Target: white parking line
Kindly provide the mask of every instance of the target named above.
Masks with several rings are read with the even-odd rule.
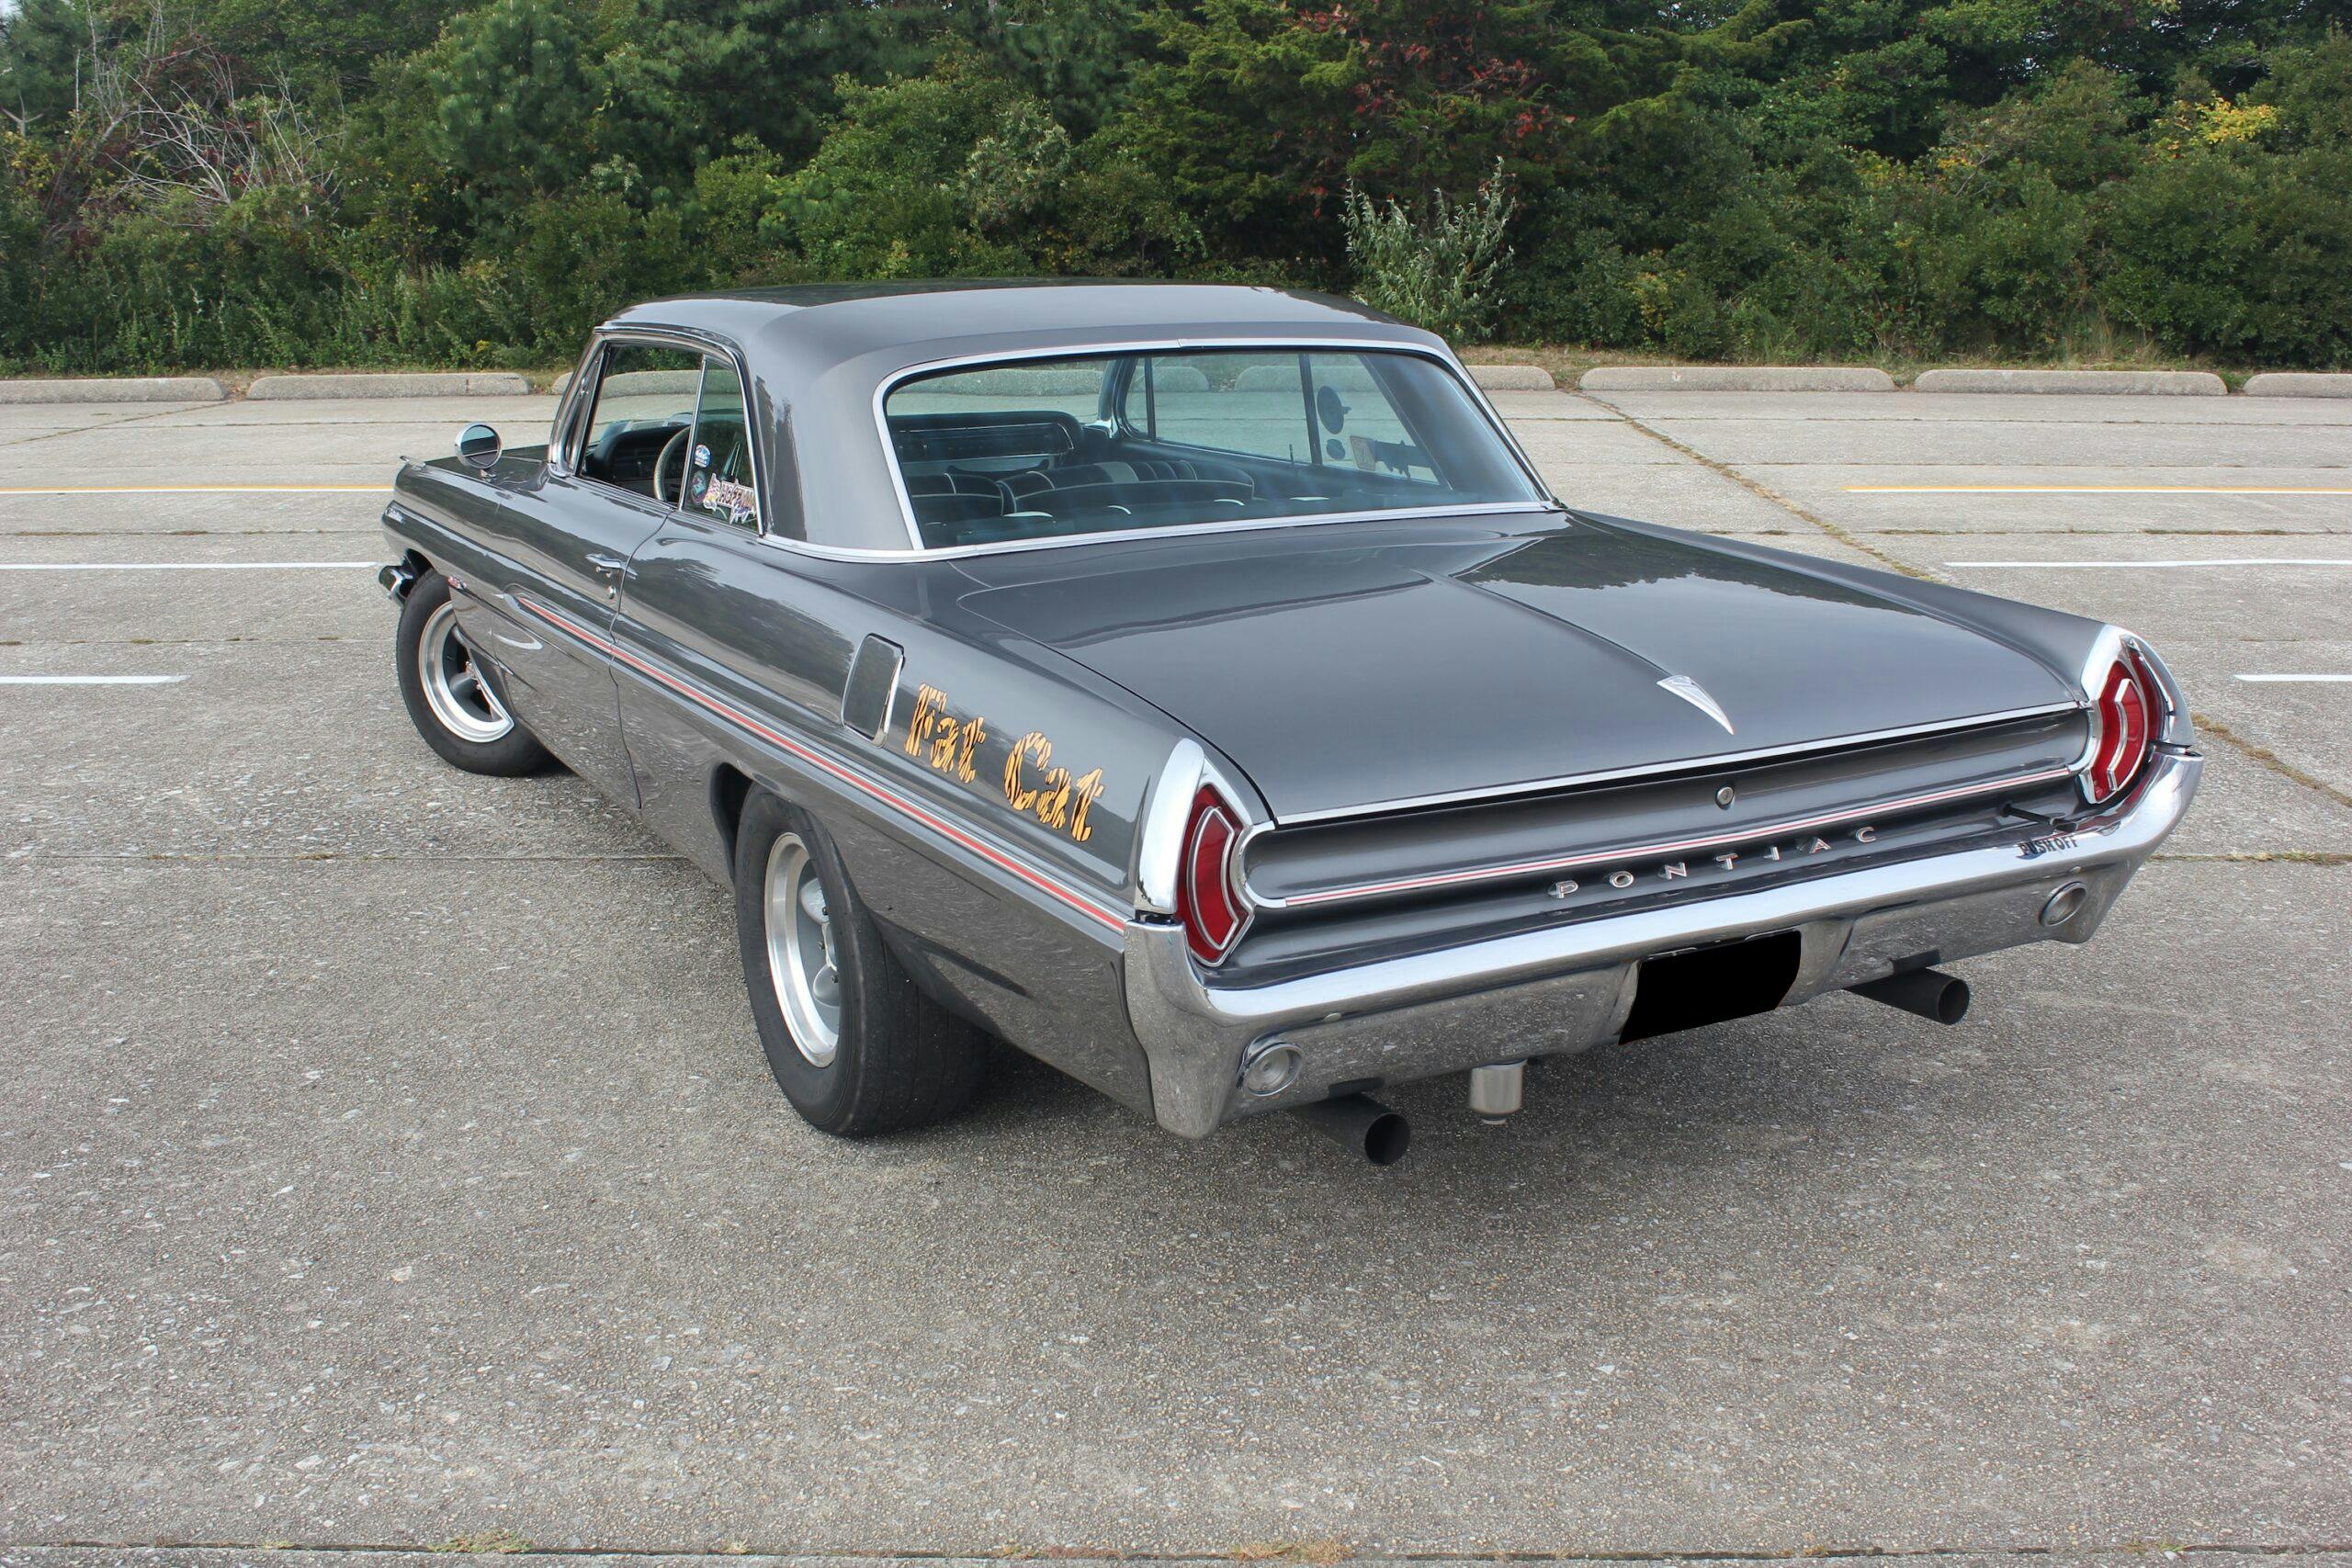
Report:
[[[304,485],[282,484],[35,487],[0,487],[0,496],[118,495],[146,494],[338,493],[390,493],[390,485],[379,483],[359,485]]]
[[[2257,683],[2352,683],[2352,673],[2240,673],[2233,677],[2240,682]]]
[[[175,571],[200,570],[372,570],[379,563],[362,560],[325,561],[211,562],[17,563],[0,562],[0,571],[93,571],[143,570]]]
[[[2165,570],[2211,568],[2352,568],[2352,558],[2218,558],[2199,559],[2017,560],[1953,560],[1941,563],[1951,568],[2060,570],[2110,569],[2143,569]]]
[[[21,685],[155,685],[175,683],[187,680],[186,675],[0,675],[0,684]]]
[[[1905,494],[2010,494],[2031,495],[2098,494],[2134,495],[2237,495],[2258,496],[2285,495],[2352,496],[2352,487],[2056,485],[1958,484],[1954,485],[1849,485],[1840,487],[1849,493]]]

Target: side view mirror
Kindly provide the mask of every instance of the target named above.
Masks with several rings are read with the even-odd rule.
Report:
[[[463,464],[479,471],[486,471],[496,465],[503,454],[503,443],[497,432],[488,424],[477,423],[467,425],[461,432],[455,444],[456,454]]]

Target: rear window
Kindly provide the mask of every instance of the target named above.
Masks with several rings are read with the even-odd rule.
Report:
[[[887,394],[883,412],[908,506],[926,547],[942,547],[1203,524],[1541,503],[1543,497],[1483,412],[1451,373],[1434,361],[1405,353],[1272,347],[1089,356],[967,367],[902,380]]]

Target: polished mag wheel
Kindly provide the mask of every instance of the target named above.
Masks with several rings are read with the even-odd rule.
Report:
[[[401,600],[401,620],[395,641],[396,675],[403,705],[419,735],[445,761],[469,773],[500,776],[516,776],[548,765],[551,756],[511,710],[499,682],[503,673],[478,658],[458,626],[448,581],[438,570],[422,570]]]
[[[952,1116],[977,1090],[985,1058],[981,1032],[919,986],[852,883],[834,840],[808,810],[755,788],[746,800],[736,826],[732,866],[741,954],[750,1007],[769,1068],[787,1100],[811,1125],[830,1134],[858,1137],[899,1131]],[[875,863],[887,875],[889,861]]]
[[[435,717],[464,741],[476,745],[493,743],[511,732],[515,723],[481,673],[457,624],[454,604],[445,600],[427,618],[419,637],[418,664],[425,698]]]
[[[825,892],[806,845],[797,834],[780,833],[769,849],[763,883],[769,978],[795,1047],[810,1065],[822,1069],[832,1063],[839,1049],[842,1022],[841,978],[834,935]]]

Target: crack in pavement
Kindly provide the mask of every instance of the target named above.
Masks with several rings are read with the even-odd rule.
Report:
[[[2305,865],[2352,865],[2352,852],[2287,850],[2283,851],[2239,851],[2158,852],[2148,857],[2152,862],[2166,863],[2273,863]]]
[[[1878,548],[1727,464],[1722,463],[1667,434],[1595,394],[1581,392],[1576,394],[1604,409],[1638,432],[1809,524],[1830,537],[1874,559],[1888,570],[1920,581],[1943,581],[1938,574],[1911,565]]]
[[[2321,794],[2339,804],[2352,808],[2352,794],[2335,786],[2286,761],[2269,749],[2239,735],[2208,714],[2192,711],[2189,718],[2200,735],[2210,735],[2226,744],[2255,763],[2293,782]]]
[[[114,420],[46,432],[0,442],[0,447],[14,447],[64,436],[109,431],[150,420],[192,412],[188,407],[166,407]]]

